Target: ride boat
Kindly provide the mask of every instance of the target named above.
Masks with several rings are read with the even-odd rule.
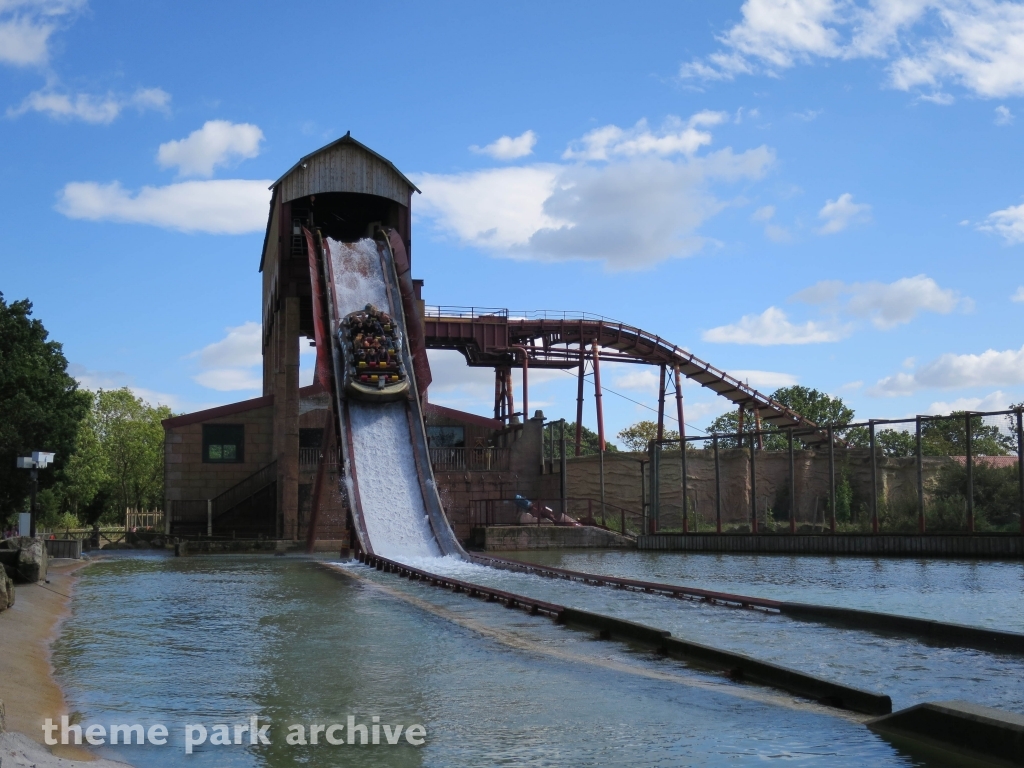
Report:
[[[362,400],[384,402],[402,399],[408,395],[409,381],[401,353],[402,347],[401,333],[392,317],[369,303],[363,310],[350,313],[342,320],[339,337],[344,359],[344,390],[351,397]]]

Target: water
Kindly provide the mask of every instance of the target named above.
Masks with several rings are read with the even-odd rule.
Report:
[[[352,440],[352,450],[366,530],[375,552],[384,557],[436,557],[441,555],[428,520],[414,458],[406,403],[367,404],[351,401],[349,406]]]
[[[728,766],[762,764],[769,760],[804,766],[940,766],[904,755],[858,723],[759,689],[732,683],[608,643],[595,642],[544,619],[358,567],[358,574],[380,580],[380,586],[332,575],[317,563],[289,558],[174,558],[133,556],[97,562],[83,571],[62,636],[55,647],[54,662],[71,706],[87,722],[164,722],[172,731],[171,746],[104,747],[104,755],[144,768],[183,765],[228,768],[305,765],[314,766]],[[287,746],[281,726],[296,722],[343,722],[350,713],[366,723],[375,713],[385,722],[424,723],[429,731],[426,746]],[[182,754],[180,730],[184,722],[237,722],[255,714],[274,723],[270,747],[201,747],[190,757]]]
[[[937,560],[931,559],[643,552],[629,551],[504,552],[509,558],[585,572],[682,585],[766,598],[871,610],[1024,633],[1024,561]]]
[[[774,613],[717,606],[494,569],[450,558],[410,561],[409,565],[546,601],[635,621],[670,631],[674,636],[764,659],[842,683],[890,695],[897,710],[923,701],[959,698],[1024,714],[1024,657],[930,644],[898,635],[854,630],[801,621]]]
[[[351,452],[366,530],[375,552],[386,557],[427,557],[441,554],[430,527],[411,445],[407,406],[404,402],[381,404],[350,401],[348,409],[351,434]],[[383,308],[395,317],[399,313],[389,303],[381,260],[376,243],[370,238],[353,243],[328,240],[334,278],[333,295],[337,317],[341,318],[370,304]]]

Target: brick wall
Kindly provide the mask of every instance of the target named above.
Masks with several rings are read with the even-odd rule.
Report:
[[[165,492],[167,501],[185,499],[206,499],[213,498],[258,470],[273,460],[272,429],[273,406],[265,406],[181,426],[165,425]],[[202,463],[202,436],[204,424],[244,424],[245,434],[244,461],[239,463]]]

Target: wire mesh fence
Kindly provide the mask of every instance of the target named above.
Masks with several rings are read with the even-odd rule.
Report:
[[[665,532],[778,533],[1024,533],[1024,427],[1021,410],[929,416],[820,427],[831,438],[809,447],[801,440],[809,431],[748,428],[735,434],[699,436],[650,443],[644,475],[644,530]]]

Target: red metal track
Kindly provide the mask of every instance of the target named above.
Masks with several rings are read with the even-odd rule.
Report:
[[[579,366],[581,351],[589,358],[586,346],[595,343],[606,351],[601,353],[601,361],[664,365],[701,384],[734,403],[758,412],[762,420],[779,429],[794,428],[808,431],[797,438],[809,445],[827,443],[828,435],[813,422],[734,377],[656,335],[626,324],[594,315],[541,312],[537,313],[512,313],[503,309],[427,307],[424,321],[425,343],[429,349],[450,349],[460,351],[472,367],[517,366],[517,346],[526,349],[530,367],[571,369]]]

